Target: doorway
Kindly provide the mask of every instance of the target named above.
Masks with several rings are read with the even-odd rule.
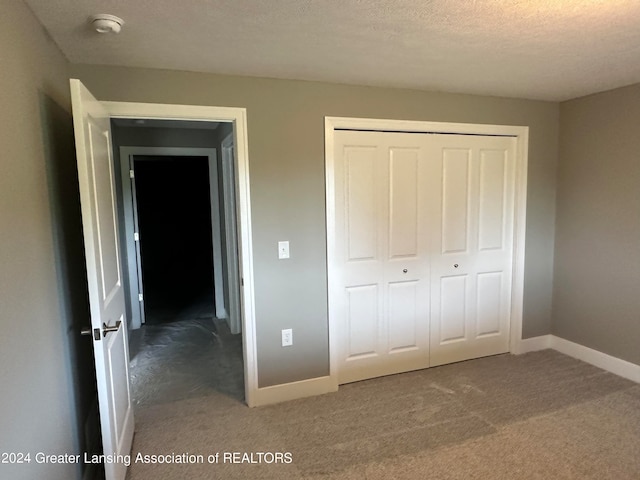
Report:
[[[230,268],[238,268],[237,245],[237,228],[229,229],[226,224],[235,219],[236,203],[236,191],[233,177],[223,175],[221,142],[226,141],[233,147],[233,124],[226,122],[188,122],[142,119],[114,119],[112,123],[113,140],[120,173],[122,241],[126,274],[130,325],[130,367],[133,400],[138,407],[222,393],[244,402],[243,350],[240,329],[231,333],[231,324],[241,323],[236,313],[227,308],[231,300],[240,296],[237,272],[230,272]],[[234,158],[226,158],[232,164]]]
[[[241,283],[241,303],[242,347],[245,400],[250,407],[261,403],[257,381],[254,286],[246,109],[198,106],[99,101],[78,79],[70,79],[71,93],[81,207],[91,326],[80,332],[92,338],[99,404],[101,433],[104,455],[110,458],[128,454],[132,444],[135,422],[130,392],[128,327],[129,311],[122,260],[121,237],[122,202],[116,200],[122,193],[121,185],[117,180],[118,161],[114,161],[111,121],[115,119],[150,119],[201,122],[230,122],[233,127],[234,151],[233,160],[237,206],[239,267]],[[124,479],[126,475],[126,464],[113,462],[105,464],[105,474],[107,479]]]
[[[215,312],[213,248],[209,176],[209,170],[206,157],[153,156],[135,155],[133,159],[135,176],[134,217],[137,221],[137,242],[140,260],[139,266],[142,289],[145,325],[153,325],[178,321],[183,311],[198,303],[211,312]]]
[[[238,275],[241,286],[238,314],[242,328],[242,340],[245,402],[250,408],[266,402],[261,397],[257,377],[257,359],[253,255],[249,168],[247,126],[247,109],[239,108],[167,104],[155,104],[103,101],[98,103],[104,110],[104,114],[111,120],[130,120],[135,119],[189,122],[195,124],[205,122],[229,122],[233,127],[233,154],[230,167],[233,171],[236,201],[238,269]],[[72,79],[72,85],[81,83]]]
[[[216,317],[236,321],[239,315],[238,310],[227,312],[227,305],[237,300],[240,295],[236,272],[238,265],[235,188],[234,177],[223,169],[221,163],[233,161],[220,156],[221,132],[224,140],[233,134],[231,125],[220,124],[221,131],[206,129],[195,130],[185,127],[163,128],[164,121],[145,122],[153,126],[143,129],[117,126],[119,122],[114,122],[114,143],[118,147],[122,197],[123,238],[122,243],[126,249],[130,327],[135,330],[145,323],[145,314],[148,308],[145,296],[145,290],[155,293],[146,282],[150,279],[158,287],[183,289],[191,284],[197,290],[192,278],[179,271],[176,277],[170,277],[172,263],[180,262],[190,270],[198,269],[198,264],[202,264],[198,278],[213,278],[212,292]],[[142,248],[144,244],[153,258],[148,262],[156,276],[143,275]],[[156,144],[204,144],[208,148],[161,146]],[[195,258],[194,246],[206,247],[208,251]],[[140,197],[145,202],[142,206],[142,222],[148,225],[141,225],[138,204]],[[160,271],[165,271],[163,284],[158,286]],[[140,229],[145,226],[150,228],[151,237]],[[173,139],[167,139],[167,132],[175,132]],[[146,146],[122,146],[130,143],[141,144]],[[188,263],[183,259],[184,255],[193,257]],[[165,217],[164,212],[174,214]],[[183,248],[173,248],[178,244]]]

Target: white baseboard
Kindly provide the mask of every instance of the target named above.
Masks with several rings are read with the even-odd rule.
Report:
[[[515,354],[520,354],[547,349],[552,349],[638,383],[640,383],[640,366],[553,335],[545,335],[521,340],[511,352]],[[256,407],[334,392],[338,390],[336,379],[329,376],[325,376],[301,381],[261,388],[257,389],[254,394],[253,401],[250,407]]]
[[[635,364],[587,347],[564,339],[556,336],[552,336],[551,348],[567,355],[586,362],[610,372],[638,383],[640,383],[640,365]]]
[[[580,360],[627,379],[640,383],[640,366],[585,346],[570,341],[553,335],[545,335],[521,340],[513,353],[518,354],[541,350],[550,348],[564,354]]]
[[[526,339],[521,340],[516,347],[512,353],[519,355],[520,354],[547,349],[551,348],[552,335],[541,335],[543,336],[534,337]]]
[[[333,392],[337,391],[337,385],[334,378],[326,376],[295,382],[267,387],[257,389],[254,393],[253,401],[251,407],[261,406],[271,404]]]

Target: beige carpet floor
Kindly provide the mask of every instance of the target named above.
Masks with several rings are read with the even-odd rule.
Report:
[[[203,479],[369,479],[594,479],[640,480],[640,385],[548,349],[519,356],[501,355],[341,386],[339,392],[250,410],[235,397],[222,391],[169,403],[138,407],[133,454],[157,455],[190,453],[203,456],[203,464],[131,464],[128,480]],[[253,453],[253,460],[258,461],[258,452],[290,452],[292,463],[223,463],[225,452]],[[219,453],[219,463],[208,463],[207,456]]]

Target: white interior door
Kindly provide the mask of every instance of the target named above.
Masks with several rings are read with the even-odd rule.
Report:
[[[335,133],[335,156],[336,254],[332,259],[332,271],[337,272],[332,286],[336,303],[333,307],[338,317],[339,358],[338,381],[342,383],[428,367],[429,285],[428,242],[429,216],[426,211],[428,189],[424,187],[430,177],[423,136],[410,134],[343,131]]]
[[[130,452],[134,428],[133,408],[131,403],[128,367],[127,319],[125,313],[125,296],[119,254],[119,242],[109,114],[80,81],[71,79],[71,89],[86,260],[91,318],[91,336],[94,348],[101,425],[104,454],[113,459]],[[107,480],[124,480],[127,467],[121,461],[108,462],[104,463]]]
[[[430,139],[431,156],[435,165],[435,177],[441,180],[434,186],[435,216],[432,232],[431,279],[431,366],[508,352],[511,303],[514,228],[515,139],[511,137],[459,135],[432,135]]]
[[[330,257],[331,313],[336,319],[338,383],[342,383],[506,352],[509,348],[514,229],[515,159],[516,140],[512,137],[388,132],[334,131],[335,254]]]

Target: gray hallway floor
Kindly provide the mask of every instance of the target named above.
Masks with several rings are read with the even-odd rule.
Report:
[[[130,333],[130,374],[134,404],[137,411],[146,406],[167,403],[215,394],[225,396],[240,403],[244,401],[243,358],[241,335],[231,335],[226,321],[213,318],[211,304],[205,300],[195,303],[174,315],[171,321],[152,325],[146,325]]]

